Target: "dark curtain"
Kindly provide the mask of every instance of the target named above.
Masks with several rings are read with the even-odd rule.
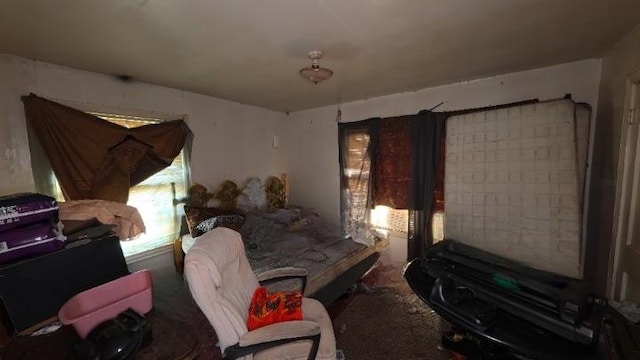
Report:
[[[382,205],[397,209],[409,209],[409,192],[412,166],[411,161],[411,119],[416,115],[380,119],[377,132],[377,142],[375,147],[374,168],[373,205]]]
[[[190,143],[192,134],[185,122],[181,120],[170,121],[129,129],[72,108],[32,95],[22,97],[28,126],[37,138],[50,163],[66,199],[70,200],[97,199],[127,203],[129,188],[138,184],[157,172],[169,166],[185,145]]]
[[[432,214],[436,204],[435,197],[440,178],[444,172],[443,164],[443,140],[445,132],[445,121],[448,114],[423,111],[411,119],[411,152],[412,174],[410,185],[409,215],[408,260],[421,256],[433,242],[431,226]],[[442,188],[439,193],[442,194]]]
[[[442,132],[440,136],[439,145],[440,149],[436,177],[436,183],[434,193],[434,207],[433,212],[445,210],[444,201],[444,186],[445,166],[446,144],[446,119],[445,124]],[[447,115],[445,119],[449,117],[451,115]]]

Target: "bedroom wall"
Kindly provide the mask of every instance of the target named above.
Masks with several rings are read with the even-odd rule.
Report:
[[[590,59],[575,62],[436,87],[425,89],[414,92],[397,94],[342,104],[338,107],[342,110],[342,122],[356,121],[373,117],[386,117],[417,113],[421,110],[431,108],[443,102],[436,111],[446,111],[508,103],[535,98],[542,100],[558,98],[570,93],[576,102],[586,102],[592,105],[595,111],[597,106],[601,59]],[[329,220],[338,223],[340,220],[338,151],[336,118],[338,105],[292,113],[288,117],[282,138],[282,146],[288,155],[287,160],[291,187],[290,194],[291,202],[314,207]]]
[[[593,171],[600,175],[593,178],[593,186],[590,194],[592,203],[598,204],[589,215],[589,235],[599,241],[593,241],[598,246],[588,250],[587,257],[597,258],[597,265],[593,270],[593,275],[596,279],[596,283],[600,292],[604,294],[609,276],[609,254],[612,237],[613,218],[617,180],[617,170],[623,117],[627,75],[640,69],[640,25],[626,35],[604,55],[602,62],[602,75],[600,86],[596,129],[597,135],[594,145]]]
[[[24,112],[20,97],[32,92],[40,96],[86,110],[165,118],[186,115],[188,124],[195,135],[191,160],[192,180],[213,187],[227,178],[242,183],[250,176],[257,176],[263,179],[269,175],[278,175],[284,171],[283,150],[272,147],[273,136],[281,134],[285,114],[212,97],[135,81],[127,83],[110,76],[88,72],[8,55],[0,54],[0,172],[3,176],[0,186],[0,194],[35,190],[31,167]]]

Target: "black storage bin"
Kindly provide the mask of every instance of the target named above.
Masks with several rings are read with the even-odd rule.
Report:
[[[129,273],[118,238],[112,235],[106,237],[78,242],[58,251],[0,266],[0,298],[2,303],[0,309],[10,334],[22,331],[56,316],[62,305],[75,294],[118,278]]]

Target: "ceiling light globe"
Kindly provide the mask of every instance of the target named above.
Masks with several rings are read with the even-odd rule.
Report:
[[[329,78],[333,75],[333,71],[319,66],[319,59],[321,59],[323,55],[322,51],[316,50],[309,52],[308,56],[312,61],[312,65],[308,67],[302,68],[299,72],[301,76],[316,84]]]
[[[300,70],[299,72],[301,76],[316,84],[329,78],[333,75],[333,71],[325,68],[317,67],[307,67]]]

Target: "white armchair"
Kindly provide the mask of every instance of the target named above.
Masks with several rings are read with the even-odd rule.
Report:
[[[200,236],[185,257],[185,276],[194,300],[215,329],[224,359],[246,358],[263,359],[313,359],[336,360],[335,338],[331,321],[324,307],[317,300],[303,297],[302,304],[303,320],[277,323],[249,331],[246,325],[251,298],[255,290],[260,284],[273,283],[283,279],[298,278],[302,280],[303,292],[306,281],[306,270],[294,268],[275,269],[255,276],[245,255],[244,245],[238,232],[225,228],[217,228]]]

